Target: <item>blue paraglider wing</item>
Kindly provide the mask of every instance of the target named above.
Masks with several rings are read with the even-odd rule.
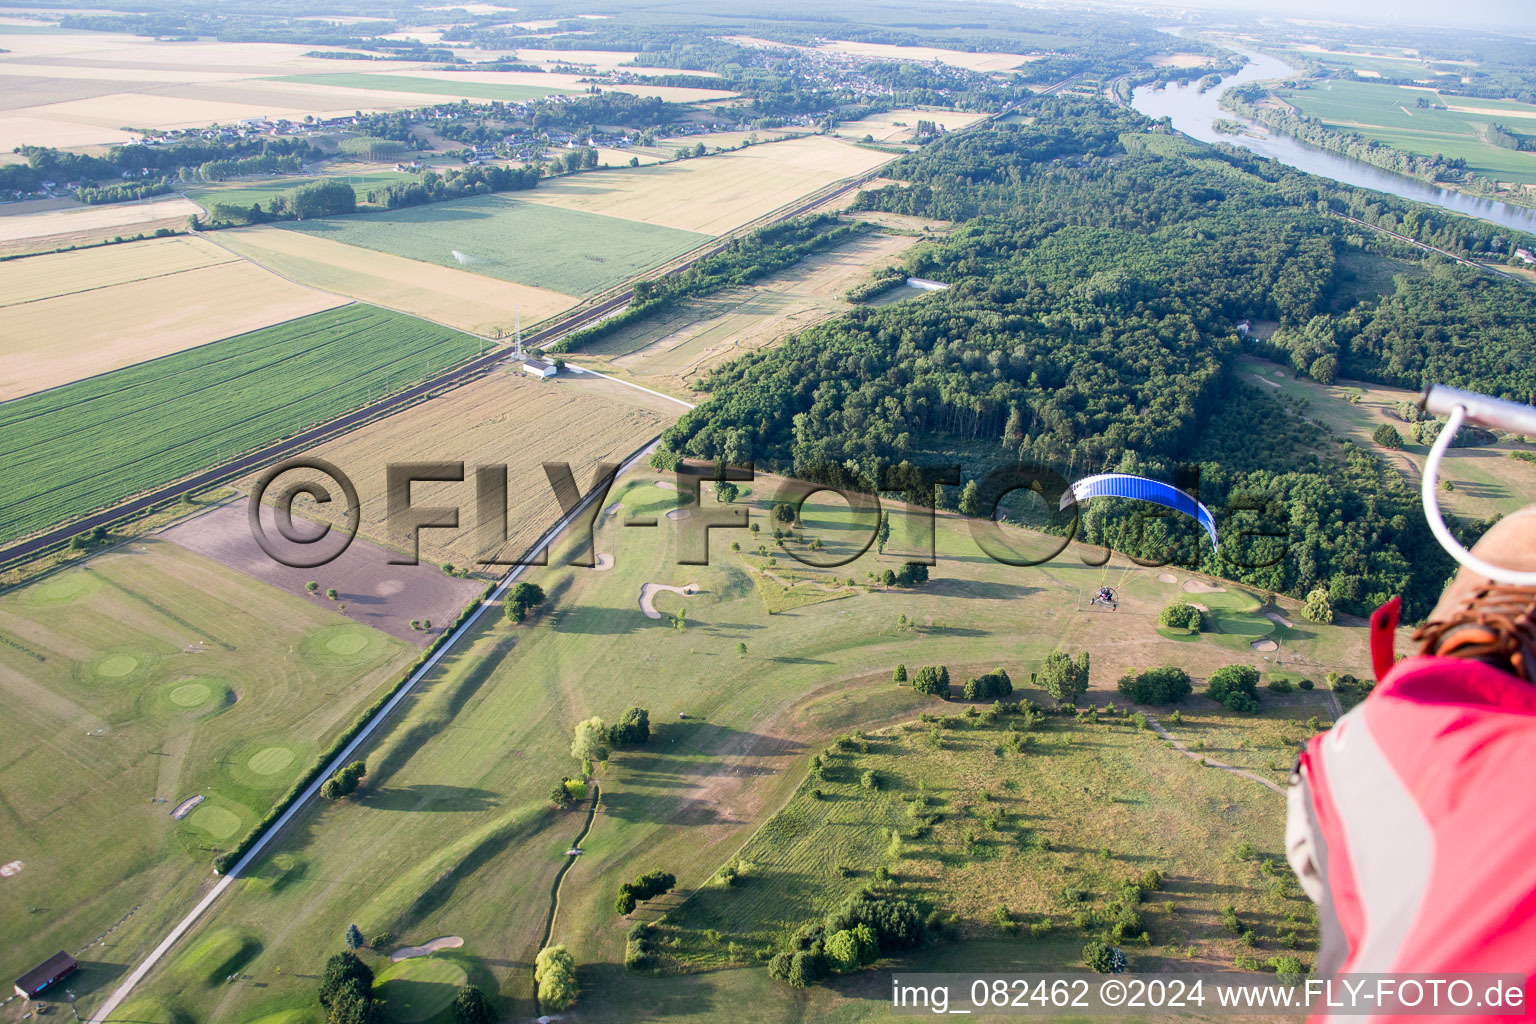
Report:
[[[1087,477],[1074,482],[1063,496],[1060,506],[1063,511],[1072,503],[1098,497],[1111,497],[1145,501],[1185,514],[1196,520],[1204,529],[1212,542],[1213,548],[1219,550],[1218,536],[1213,516],[1205,506],[1189,494],[1164,482],[1134,475],[1113,473]]]

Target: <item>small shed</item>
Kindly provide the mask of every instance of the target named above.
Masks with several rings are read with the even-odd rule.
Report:
[[[26,999],[33,999],[46,990],[76,971],[78,967],[76,960],[65,952],[60,951],[38,966],[22,975],[15,983],[15,992]]]
[[[557,373],[556,367],[551,363],[537,359],[528,359],[522,365],[523,370],[527,375],[541,379],[553,378]]]

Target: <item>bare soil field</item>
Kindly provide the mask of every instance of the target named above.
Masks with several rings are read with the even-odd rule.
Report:
[[[177,524],[159,536],[272,586],[417,645],[424,645],[453,621],[460,609],[484,588],[481,581],[446,575],[436,564],[393,565],[390,560],[399,556],[386,548],[357,537],[336,560],[316,568],[291,568],[271,558],[257,545],[248,522],[248,499],[242,497],[204,514]],[[274,527],[273,508],[265,505],[262,511],[265,531],[286,549],[302,554],[302,548],[284,543]],[[412,629],[411,620],[431,621],[431,629]],[[304,585],[312,580],[320,585],[314,595],[307,592]],[[339,592],[334,602],[325,595],[330,588]],[[303,503],[295,502],[294,512],[299,515]],[[306,529],[306,524],[296,521],[297,529]]]
[[[842,138],[858,141],[871,134],[876,142],[900,143],[913,141],[918,120],[932,121],[947,131],[955,131],[969,126],[986,117],[986,113],[936,109],[927,110],[907,108],[877,114],[855,121],[842,122],[835,128],[835,134]]]
[[[345,304],[346,298],[302,287],[252,265],[203,240],[183,236],[32,257],[0,264],[0,402]]]
[[[346,472],[358,487],[362,508],[362,536],[389,544],[385,529],[385,466],[390,462],[464,461],[466,482],[422,482],[412,486],[412,502],[418,506],[458,506],[460,529],[427,529],[419,534],[422,559],[470,567],[482,553],[476,535],[474,466],[506,464],[508,475],[507,557],[515,557],[560,517],[559,505],[541,465],[546,462],[568,462],[580,488],[589,488],[594,465],[602,460],[619,461],[661,430],[683,410],[679,407],[664,415],[654,401],[620,400],[572,378],[537,382],[508,368],[322,445],[309,452]],[[335,522],[340,512],[316,508],[314,517]]]
[[[0,61],[0,150],[26,144],[66,147],[127,142],[133,137],[123,128],[172,128],[258,117],[334,116],[358,109],[385,110],[439,101],[439,96],[291,84],[267,80],[276,77],[338,70],[336,61],[303,56],[314,47],[269,43],[173,42],[116,33],[88,32],[7,33],[5,46],[10,51]],[[391,68],[404,73],[422,65],[407,62]]]
[[[488,334],[497,328],[512,331],[518,312],[525,327],[574,305],[578,299],[558,292],[474,274],[272,226],[259,226],[220,232],[219,241],[259,265],[323,289],[446,323],[475,334]]]
[[[811,326],[852,307],[841,296],[868,274],[871,268],[893,262],[918,239],[872,233],[834,251],[810,256],[789,270],[756,285],[733,289],[691,302],[602,339],[572,358],[590,356],[604,361],[599,369],[635,380],[645,386],[685,396],[693,394],[691,384],[701,379],[710,368]]]
[[[850,145],[839,140],[816,136],[647,168],[593,172],[557,179],[518,195],[519,200],[547,204],[699,232],[719,234],[750,221],[832,182],[876,168],[892,159],[890,155]]]
[[[0,206],[0,244],[50,238],[56,236],[88,234],[93,237],[109,238],[115,235],[130,235],[151,230],[161,222],[174,221],[183,228],[187,217],[200,211],[196,204],[180,197],[162,197],[152,201],[88,206],[71,201],[41,200]]]

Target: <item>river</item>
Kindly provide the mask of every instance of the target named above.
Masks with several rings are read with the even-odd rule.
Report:
[[[1159,90],[1147,85],[1134,90],[1132,105],[1140,112],[1152,118],[1169,117],[1175,129],[1206,143],[1228,142],[1305,171],[1350,185],[1374,189],[1495,223],[1502,226],[1536,234],[1536,210],[1471,196],[1401,175],[1340,155],[1313,147],[1219,108],[1219,98],[1227,89],[1249,82],[1291,77],[1296,69],[1268,55],[1243,51],[1250,61],[1239,73],[1225,77],[1221,85],[1202,94],[1195,83],[1181,86],[1175,84]],[[1262,137],[1219,134],[1213,126],[1217,119],[1240,121]]]

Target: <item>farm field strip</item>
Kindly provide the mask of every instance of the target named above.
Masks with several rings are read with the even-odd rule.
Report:
[[[125,284],[229,262],[235,257],[202,238],[180,236],[97,248],[56,253],[0,263],[0,307],[69,295],[91,290]]]
[[[73,203],[66,207],[24,212],[35,204],[19,203],[0,215],[0,242],[12,242],[55,235],[94,230],[110,233],[115,229],[120,233],[137,233],[140,225],[173,218],[183,218],[201,212],[196,204],[180,197],[158,197],[152,201],[123,203],[98,206],[84,206]]]
[[[836,139],[816,136],[656,166],[592,172],[557,179],[519,196],[522,201],[611,216],[695,232],[722,234],[844,178],[862,174],[890,161],[892,155],[858,147]]]
[[[709,240],[704,234],[533,201],[534,195],[549,190],[542,183],[539,188],[516,193],[515,199],[506,194],[488,195],[368,214],[296,222],[282,229],[571,296],[592,295],[690,250]],[[593,172],[577,176],[581,180],[607,173],[644,173],[641,169],[624,172]]]
[[[275,82],[370,91],[405,92],[420,96],[443,96],[516,102],[570,93],[570,89],[518,84],[489,83],[469,80],[467,75],[457,74],[447,79],[404,73],[375,73],[341,72],[337,73],[282,76],[271,80]]]
[[[1449,157],[1464,157],[1472,170],[1503,180],[1536,184],[1536,154],[1504,149],[1483,140],[1475,133],[1478,127],[1504,122],[1518,131],[1536,115],[1536,106],[1508,101],[1465,100],[1424,89],[1343,81],[1334,81],[1322,86],[1301,90],[1284,90],[1279,94],[1301,112],[1339,128],[1409,152],[1429,156],[1439,153]],[[1418,101],[1425,97],[1450,109],[1417,108]]]
[[[344,305],[348,299],[299,286],[241,260],[230,261],[70,294],[0,307],[0,336],[8,340],[0,350],[0,402],[16,398],[231,337]]]
[[[519,316],[525,328],[576,305],[580,300],[574,296],[399,256],[302,232],[262,225],[219,232],[219,244],[266,268],[321,289],[437,321],[474,334],[488,335],[497,330],[512,331]]]
[[[22,536],[203,468],[230,454],[245,451],[366,403],[370,397],[404,386],[477,353],[482,342],[466,334],[366,306],[356,305],[321,313],[0,405],[0,455],[6,503],[0,510],[0,538]],[[111,447],[99,443],[104,431],[115,439]]]
[[[507,466],[508,538],[496,553],[503,557],[523,551],[561,512],[541,465],[568,462],[580,488],[587,488],[597,462],[618,460],[661,432],[682,410],[676,405],[662,412],[650,401],[636,401],[575,375],[554,381],[532,381],[510,366],[432,400],[319,445],[308,453],[335,464],[357,481],[361,502],[361,534],[386,543],[385,465],[403,460],[477,463],[490,461]],[[474,500],[472,479],[464,482],[419,482],[412,487],[413,502],[420,505],[452,505],[462,507],[460,530],[421,530],[419,541],[423,559],[469,566],[482,555],[469,513]],[[308,513],[319,519],[338,524],[340,510],[317,506]]]

